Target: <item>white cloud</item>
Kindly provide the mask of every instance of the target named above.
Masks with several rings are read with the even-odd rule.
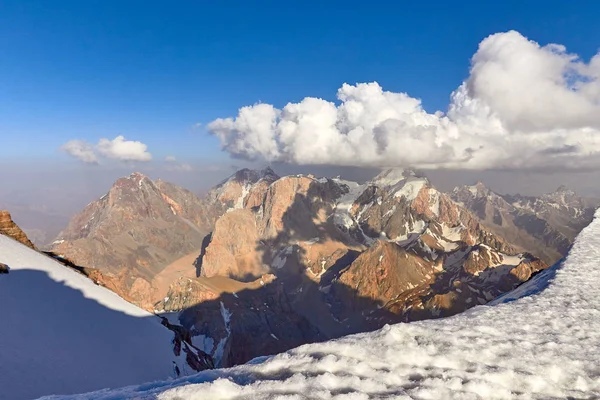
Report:
[[[98,159],[95,153],[94,154],[93,146],[86,142],[82,140],[71,140],[60,147],[60,150],[86,163],[94,164],[98,163]]]
[[[472,60],[469,78],[452,93],[447,114],[439,112],[431,114],[424,111],[419,100],[406,94],[384,91],[377,82],[342,86],[337,92],[338,104],[315,98],[306,98],[298,103],[289,103],[282,110],[265,103],[242,107],[235,118],[217,119],[208,125],[208,131],[220,139],[223,149],[238,157],[305,164],[335,164],[339,165],[440,167],[477,169],[498,168],[540,168],[558,166],[577,168],[600,167],[600,53],[586,63],[557,44],[541,46],[515,31],[492,35],[482,41]]]
[[[103,138],[99,140],[97,147],[98,152],[105,157],[126,161],[150,161],[152,158],[151,154],[147,151],[147,147],[143,142],[126,140],[123,136],[117,136],[115,139],[111,140]]]
[[[165,162],[172,163],[170,162],[175,162],[177,161],[176,157],[172,156],[166,156],[165,158]]]
[[[151,161],[152,155],[147,151],[147,147],[143,142],[126,140],[123,136],[118,136],[112,140],[104,138],[100,139],[96,145],[82,140],[71,140],[59,148],[61,150],[74,157],[87,163],[99,163],[99,156],[124,161]]]

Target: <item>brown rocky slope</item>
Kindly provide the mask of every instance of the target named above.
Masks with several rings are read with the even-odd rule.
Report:
[[[5,210],[0,210],[0,234],[11,237],[12,238],[33,249],[36,249],[32,242],[28,239],[27,235],[19,228],[13,220],[9,212]]]

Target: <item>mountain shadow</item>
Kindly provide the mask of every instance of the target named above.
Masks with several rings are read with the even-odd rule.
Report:
[[[125,302],[107,290],[105,300],[109,306],[87,297],[84,293],[52,278],[44,271],[33,269],[12,269],[6,274],[0,275],[0,302],[1,306],[0,341],[0,399],[12,400],[29,399],[52,394],[72,394],[107,388],[114,388],[172,377],[173,360],[183,366],[173,350],[174,334],[160,325],[160,321],[156,316],[138,317],[110,308],[110,304]]]

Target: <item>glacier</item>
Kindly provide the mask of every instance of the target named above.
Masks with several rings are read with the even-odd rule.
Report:
[[[305,345],[275,356],[258,358],[244,365],[228,369],[208,371],[180,379],[66,397],[71,400],[90,399],[122,399],[126,398],[171,400],[180,399],[343,399],[347,400],[380,399],[590,399],[600,396],[600,212],[596,211],[595,220],[580,233],[567,257],[510,293],[485,306],[478,306],[463,313],[449,318],[386,326],[378,331],[348,336],[337,340]]]

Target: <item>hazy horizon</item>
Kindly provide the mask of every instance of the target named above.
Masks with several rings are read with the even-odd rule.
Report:
[[[146,165],[116,165],[111,168],[100,169],[87,166],[71,169],[55,166],[51,168],[31,165],[26,168],[0,168],[0,179],[3,183],[3,190],[0,194],[0,208],[9,210],[17,223],[38,243],[51,241],[66,226],[70,218],[81,211],[86,205],[104,195],[118,178],[126,176],[133,172],[142,172],[153,180],[160,179],[179,185],[201,197],[212,187],[238,170],[245,167],[258,169],[265,168],[267,164],[238,163],[218,166],[196,166],[193,171],[170,171]],[[595,184],[600,177],[600,172],[556,173],[497,171],[422,170],[437,189],[448,192],[457,186],[470,185],[480,181],[498,194],[516,194],[536,196],[554,191],[563,184],[584,197],[600,197],[600,190]],[[270,165],[278,175],[308,174],[330,177],[339,175],[345,179],[363,182],[378,174],[381,170],[374,168],[358,168],[334,166],[301,166],[275,163]],[[42,229],[49,233],[44,239],[35,229]]]

